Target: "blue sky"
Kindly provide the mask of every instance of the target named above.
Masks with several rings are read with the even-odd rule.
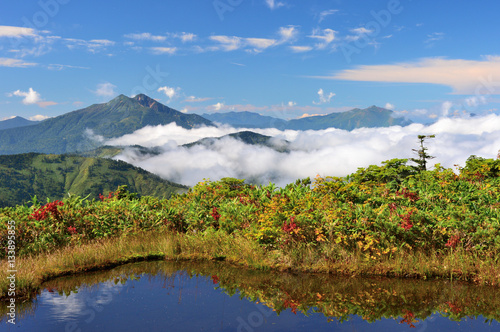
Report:
[[[281,118],[293,118],[314,114],[324,114],[375,105],[389,108],[416,121],[429,122],[444,116],[467,116],[471,113],[480,114],[498,113],[500,88],[500,24],[498,18],[500,2],[491,0],[475,3],[463,1],[389,0],[380,1],[340,0],[224,0],[140,1],[25,0],[21,1],[3,1],[0,6],[0,119],[16,116],[35,119],[55,116],[96,103],[106,102],[119,94],[132,95],[144,93],[178,110],[192,113],[250,111]]]

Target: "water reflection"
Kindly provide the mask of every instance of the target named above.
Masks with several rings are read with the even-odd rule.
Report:
[[[44,289],[33,302],[25,305],[15,328],[3,320],[0,324],[0,330],[59,331],[139,331],[320,331],[324,330],[367,331],[409,330],[424,331],[500,331],[500,299],[498,289],[439,281],[426,282],[410,280],[336,277],[322,274],[298,274],[265,272],[232,267],[222,263],[202,263],[146,262],[126,265],[112,270],[56,279],[44,284]]]

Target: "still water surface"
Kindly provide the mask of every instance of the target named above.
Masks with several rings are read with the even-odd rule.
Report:
[[[296,274],[263,272],[232,267],[222,263],[203,263],[146,262],[126,265],[112,270],[56,279],[44,284],[44,289],[33,301],[20,306],[16,325],[7,324],[4,318],[0,324],[0,331],[251,331],[500,331],[500,299],[498,289],[446,282],[383,279],[379,278],[351,278],[314,274]]]

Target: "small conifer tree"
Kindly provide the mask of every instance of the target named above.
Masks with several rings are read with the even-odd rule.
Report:
[[[416,163],[415,169],[418,171],[426,171],[427,169],[427,161],[430,159],[436,158],[435,157],[428,154],[427,153],[428,148],[424,146],[424,144],[425,140],[431,138],[435,138],[435,135],[419,135],[418,137],[420,145],[420,149],[412,149],[418,156],[418,158],[411,158],[410,160]]]

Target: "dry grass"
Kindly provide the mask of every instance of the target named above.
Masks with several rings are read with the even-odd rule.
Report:
[[[206,260],[224,260],[230,263],[260,269],[295,270],[352,275],[379,275],[422,279],[441,278],[474,282],[478,284],[498,286],[500,281],[500,264],[496,255],[485,258],[460,250],[440,255],[436,254],[425,254],[418,252],[403,252],[372,260],[359,251],[349,252],[339,246],[325,245],[319,248],[310,246],[292,247],[273,250],[266,250],[249,240],[237,235],[230,235],[212,230],[208,230],[203,233],[177,234],[154,232],[147,232],[80,245],[62,248],[54,252],[35,256],[18,258],[16,262],[17,272],[16,277],[17,297],[29,297],[38,291],[42,282],[59,276],[109,268],[132,261],[158,259],[183,260],[201,259]],[[6,298],[8,285],[7,263],[4,259],[1,263],[0,278],[0,298]]]

